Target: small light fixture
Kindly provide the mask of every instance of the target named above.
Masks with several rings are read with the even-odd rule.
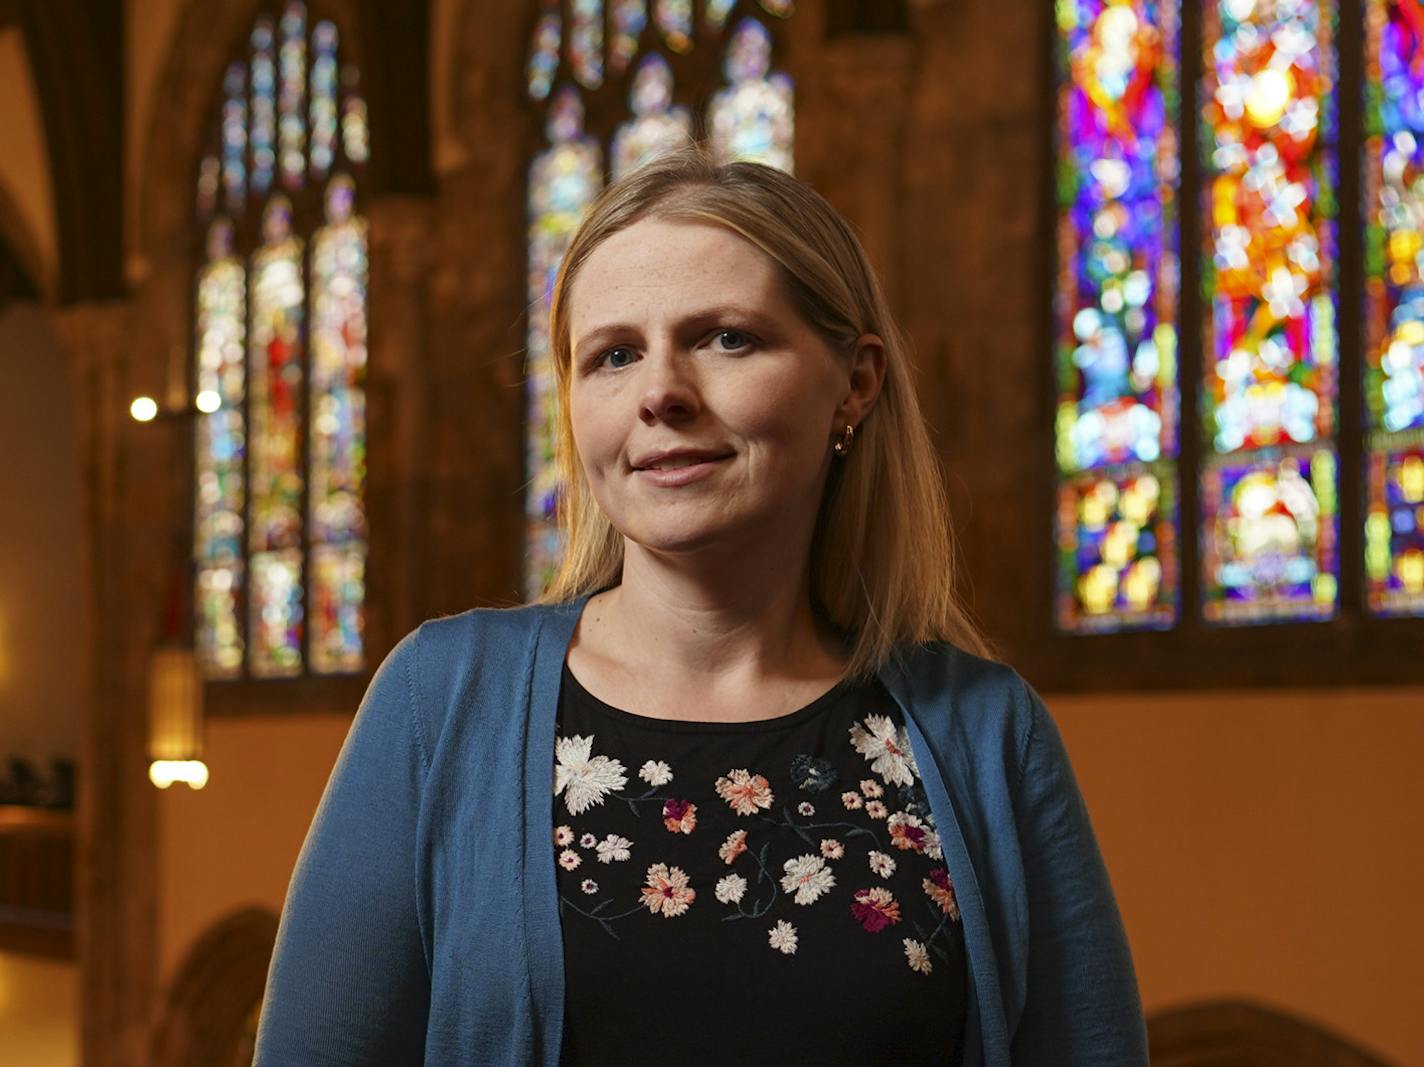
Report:
[[[158,405],[153,398],[146,396],[139,396],[132,401],[129,410],[132,417],[139,422],[150,422],[158,415]]]
[[[208,770],[202,759],[203,747],[202,680],[194,649],[180,644],[162,644],[155,649],[150,663],[149,778],[157,788],[166,789],[175,782],[184,782],[194,789],[202,789],[208,781]]]
[[[206,414],[217,412],[221,406],[221,396],[214,390],[206,389],[199,392],[195,399],[195,405],[199,412]]]

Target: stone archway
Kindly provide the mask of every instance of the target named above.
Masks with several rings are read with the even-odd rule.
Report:
[[[265,909],[251,908],[233,914],[214,925],[196,941],[179,969],[171,987],[154,1044],[153,1063],[157,1067],[232,1067],[251,1062],[251,1043],[257,1010],[260,1006],[278,927],[278,917]]]

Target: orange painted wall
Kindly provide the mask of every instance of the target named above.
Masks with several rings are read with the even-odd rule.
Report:
[[[1047,701],[1065,738],[1106,859],[1129,933],[1147,1011],[1229,996],[1254,999],[1308,1018],[1401,1064],[1424,1064],[1424,1030],[1418,1025],[1424,987],[1424,688],[1373,690],[1050,696]]]

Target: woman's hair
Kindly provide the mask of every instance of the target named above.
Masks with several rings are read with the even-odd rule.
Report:
[[[849,675],[866,676],[882,666],[901,644],[943,639],[976,654],[989,655],[987,644],[956,595],[954,546],[945,491],[935,451],[917,401],[907,347],[859,241],[839,214],[815,191],[779,170],[753,163],[716,164],[703,148],[690,146],[659,158],[607,187],[592,205],[564,255],[553,292],[548,334],[558,396],[555,464],[562,488],[556,514],[567,539],[562,565],[538,603],[560,603],[617,584],[622,570],[624,540],[595,503],[575,447],[570,411],[571,349],[568,294],[583,265],[603,240],[648,217],[720,226],[743,238],[779,265],[795,307],[837,354],[848,354],[861,334],[877,334],[883,342],[887,368],[879,397],[858,428],[849,455],[834,461],[817,517],[810,553],[810,585],[813,608],[846,635],[852,647]]]

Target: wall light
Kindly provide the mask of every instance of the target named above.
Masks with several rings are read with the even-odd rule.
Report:
[[[132,417],[139,422],[150,422],[158,415],[158,405],[153,398],[146,396],[139,396],[132,401],[129,410]]]
[[[208,780],[208,769],[202,760],[203,742],[202,681],[196,656],[192,647],[176,644],[165,644],[155,648],[150,663],[149,778],[156,787],[166,789],[175,782],[184,782],[194,789],[202,789]]]

